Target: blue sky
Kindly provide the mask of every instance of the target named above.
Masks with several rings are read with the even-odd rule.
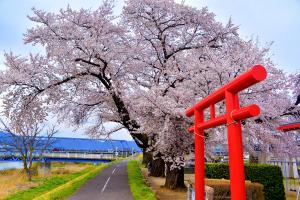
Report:
[[[231,17],[234,23],[240,26],[239,34],[245,39],[253,37],[254,38],[258,37],[262,44],[269,42],[274,42],[271,48],[272,59],[278,67],[288,72],[300,71],[300,58],[299,60],[300,52],[300,0],[288,0],[284,1],[280,0],[233,0],[213,0],[197,1],[187,0],[186,3],[197,7],[206,6],[213,12],[216,14],[216,19],[224,23]]]
[[[239,33],[243,38],[248,39],[252,38],[256,39],[258,37],[262,44],[269,42],[274,42],[271,48],[271,58],[278,67],[289,73],[292,73],[300,70],[300,0],[253,0],[249,1],[243,0],[238,1],[234,0],[184,0],[185,4],[200,8],[206,5],[209,10],[216,14],[216,20],[226,23],[230,17],[234,23],[240,27]],[[78,9],[82,7],[87,8],[97,8],[101,1],[97,0],[4,0],[0,0],[0,68],[3,68],[3,55],[4,51],[12,51],[19,54],[26,54],[29,52],[42,52],[42,49],[23,44],[23,35],[30,26],[34,25],[28,20],[27,15],[32,15],[31,7],[48,11],[52,11],[56,12],[61,8],[65,8],[68,4],[73,8]],[[72,129],[64,126],[61,136],[73,136]],[[123,131],[123,132],[114,135],[113,138],[119,138],[126,139],[131,137]],[[116,1],[115,13],[119,13],[124,1]],[[181,3],[181,0],[176,1]],[[77,136],[83,136],[79,134]]]

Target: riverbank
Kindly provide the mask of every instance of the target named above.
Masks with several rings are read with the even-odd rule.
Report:
[[[92,170],[97,167],[92,164],[72,163],[52,163],[51,169],[50,173],[46,174],[38,174],[37,169],[32,181],[28,181],[25,174],[22,169],[18,169],[0,170],[0,199],[24,199],[23,196],[26,195],[34,195],[32,196],[39,195],[33,191],[38,190],[41,195],[43,191],[45,192],[52,188],[65,183],[77,177],[90,170]],[[35,167],[38,168],[37,164]]]

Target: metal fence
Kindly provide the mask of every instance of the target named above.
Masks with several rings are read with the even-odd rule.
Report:
[[[294,159],[294,161],[289,161],[275,160],[269,161],[266,163],[273,165],[279,166],[281,168],[284,179],[284,184],[286,191],[298,191],[300,184],[299,172],[298,168],[300,165],[299,161],[298,161]]]
[[[195,200],[195,190],[193,186],[189,183],[188,182],[187,193],[187,200]]]
[[[191,183],[188,183],[187,186],[187,200],[195,200],[195,189]],[[205,194],[204,199],[207,200],[213,200],[214,198],[214,189],[210,187],[206,186],[205,187],[205,191],[204,196]]]

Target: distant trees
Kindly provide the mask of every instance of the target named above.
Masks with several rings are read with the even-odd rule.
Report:
[[[31,181],[32,179],[32,172],[33,161],[34,157],[40,156],[49,145],[53,142],[52,138],[57,132],[54,127],[45,130],[44,127],[37,123],[26,123],[19,121],[15,121],[5,122],[1,120],[2,125],[1,129],[8,136],[0,139],[0,145],[6,149],[10,152],[15,152],[20,155],[23,163],[23,167],[26,173],[28,180]]]
[[[240,94],[241,104],[256,103],[263,109],[260,118],[246,120],[244,124],[245,147],[251,152],[254,144],[261,144],[266,151],[270,143],[280,146],[282,143],[274,138],[274,131],[277,125],[284,121],[280,117],[291,105],[290,98],[286,91],[293,90],[290,78],[275,66],[268,56],[269,48],[261,46],[252,40],[246,41],[240,38],[237,32],[238,28],[230,20],[226,25],[216,22],[213,14],[205,8],[197,9],[169,0],[128,0],[120,16],[113,16],[111,1],[106,1],[97,9],[93,11],[85,9],[73,10],[69,7],[57,13],[48,13],[44,11],[33,9],[34,16],[28,18],[37,25],[28,30],[24,39],[26,43],[43,45],[46,55],[30,55],[26,57],[17,56],[12,53],[5,53],[7,69],[0,74],[0,92],[4,94],[5,116],[13,119],[23,114],[34,116],[33,122],[43,121],[49,113],[56,114],[61,119],[70,121],[74,126],[82,126],[88,121],[93,122],[87,130],[88,134],[95,136],[105,131],[105,122],[113,122],[118,125],[111,130],[127,129],[140,147],[150,154],[149,160],[162,159],[156,164],[166,166],[166,187],[174,188],[183,186],[183,177],[184,155],[190,152],[194,138],[185,130],[192,121],[184,116],[185,109],[192,105],[255,64],[260,63],[268,68],[268,80]],[[226,143],[226,133],[221,126],[219,129],[209,130],[206,134],[206,148],[209,152],[216,143]],[[225,108],[222,102],[216,106],[220,115]],[[163,169],[152,164],[157,169]]]

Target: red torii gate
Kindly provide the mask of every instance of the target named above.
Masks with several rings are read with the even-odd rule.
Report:
[[[230,180],[231,200],[246,200],[243,153],[242,133],[240,120],[259,115],[260,111],[259,107],[255,104],[240,109],[238,94],[241,91],[265,79],[267,75],[267,73],[264,67],[260,65],[255,65],[253,67],[222,87],[194,105],[186,110],[186,116],[190,117],[194,115],[194,126],[189,128],[189,132],[194,132],[195,136],[195,200],[204,200],[205,190],[205,185],[204,181],[205,175],[204,162],[204,130],[225,124],[227,125],[228,131],[229,168],[230,176]],[[226,107],[226,113],[219,116],[215,116],[215,104],[225,99]],[[204,110],[208,108],[210,109],[210,119],[206,121],[204,119]]]
[[[299,130],[300,128],[300,122],[295,122],[293,123],[285,124],[278,127],[277,130],[285,132],[296,130]]]

